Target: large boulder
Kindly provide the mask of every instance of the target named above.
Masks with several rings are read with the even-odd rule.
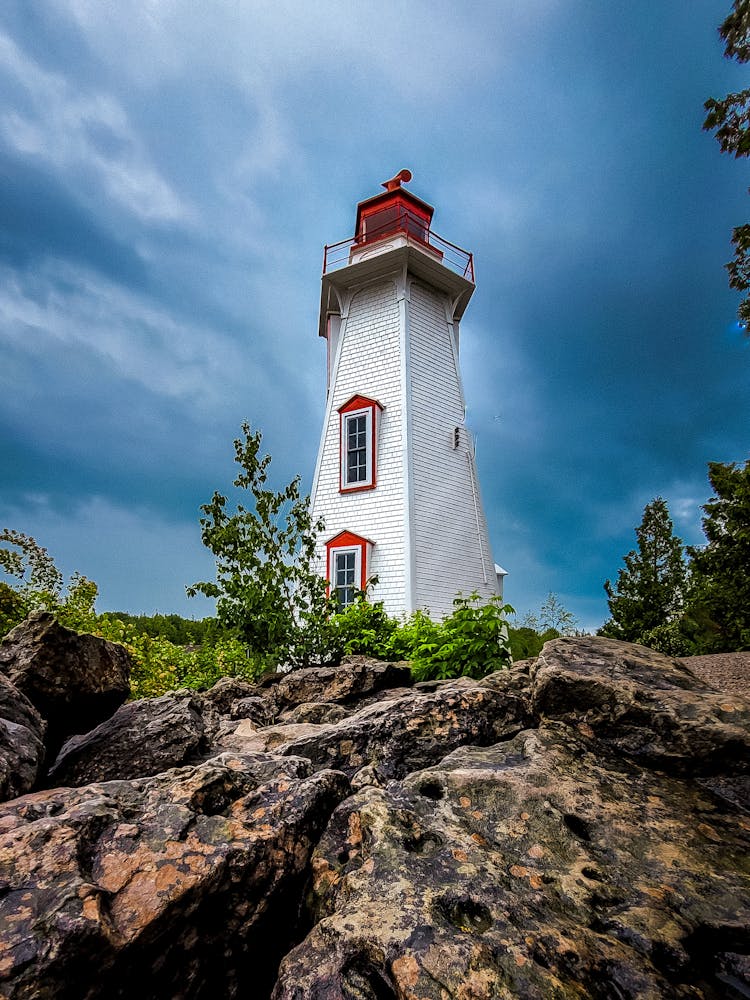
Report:
[[[36,612],[12,630],[0,643],[0,671],[27,697],[47,723],[47,746],[50,757],[54,757],[64,740],[75,734],[88,732],[113,713],[128,697],[131,659],[124,647],[91,635],[79,634],[60,626],[49,612]]]
[[[200,702],[190,694],[168,694],[158,698],[131,702],[122,706],[110,717],[89,733],[73,737],[64,744],[48,775],[47,784],[52,785],[81,785],[115,779],[145,777],[194,761],[197,755],[206,749],[203,719],[200,710]]]
[[[4,676],[0,673],[0,801],[24,794],[34,787],[42,771],[45,757],[44,738],[46,725],[29,700]]]
[[[349,787],[342,774],[329,771],[310,775],[308,763],[297,759],[225,755],[202,764],[135,781],[119,781],[33,793],[0,806],[0,927],[0,996],[12,1000],[106,1000],[113,998],[175,998],[208,1000],[215,997],[268,996],[279,959],[294,938],[298,903],[311,852],[336,804],[346,796]]]
[[[312,917],[315,925],[305,940],[283,960],[273,1000],[328,1000],[418,998],[422,1000],[539,1000],[709,998],[748,996],[747,957],[750,940],[750,825],[695,784],[631,763],[618,754],[593,754],[585,737],[555,722],[491,747],[461,747],[433,767],[381,788],[367,786],[339,806],[313,858]]]
[[[510,737],[527,725],[530,719],[525,702],[517,696],[467,680],[440,683],[436,690],[400,692],[399,696],[369,704],[337,722],[317,724],[308,723],[280,724],[260,729],[253,725],[245,726],[241,723],[227,738],[227,746],[305,757],[317,768],[334,767],[352,777],[363,767],[375,767],[381,778],[400,778],[412,771],[438,761],[455,747],[465,744],[488,745]]]
[[[311,702],[335,702],[347,705],[375,695],[387,689],[412,687],[413,678],[408,664],[377,661],[363,656],[348,656],[339,666],[299,669],[283,675],[273,684],[269,691],[280,710]]]
[[[640,645],[602,638],[559,638],[546,644],[531,670],[531,693],[533,710],[543,718],[563,721],[591,739],[596,739],[629,755],[668,769],[686,769],[692,774],[711,774],[728,768],[745,773],[750,769],[750,702],[712,689],[681,663]]]

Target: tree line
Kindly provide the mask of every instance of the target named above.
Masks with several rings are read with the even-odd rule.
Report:
[[[641,523],[636,530],[637,547],[625,555],[615,584],[608,580],[604,584],[611,616],[599,633],[614,638],[640,642],[671,655],[687,655],[750,650],[750,458],[745,464],[709,462],[709,480],[715,494],[703,507],[702,527],[707,541],[703,546],[685,546],[675,534],[666,501],[659,496],[646,506]]]

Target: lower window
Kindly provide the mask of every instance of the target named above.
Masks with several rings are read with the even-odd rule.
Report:
[[[326,542],[327,564],[327,577],[329,584],[329,592],[337,601],[341,608],[346,608],[355,603],[358,593],[365,589],[367,582],[368,564],[373,543],[369,540],[345,529]]]
[[[334,551],[333,560],[332,588],[340,607],[345,608],[354,603],[357,591],[357,562],[358,550]]]

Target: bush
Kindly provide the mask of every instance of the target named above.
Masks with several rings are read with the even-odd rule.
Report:
[[[537,657],[546,642],[559,637],[561,633],[555,629],[548,629],[541,633],[528,626],[515,627],[509,626],[509,636],[511,652],[513,661]]]
[[[354,603],[331,618],[330,650],[333,657],[339,660],[342,655],[359,654],[381,659],[391,658],[391,641],[399,626],[397,620],[388,616],[384,610],[382,602],[370,604],[363,593],[357,597]]]
[[[134,661],[134,669],[131,675],[131,698],[157,697],[171,690],[185,687],[196,690],[207,690],[223,676],[233,676],[253,681],[269,666],[264,658],[250,657],[243,643],[230,635],[207,641],[195,648],[178,646],[161,636],[152,636],[138,631],[134,624],[109,615],[101,615],[92,631],[95,635],[121,644],[127,649]]]
[[[462,676],[478,678],[496,670],[509,667],[512,661],[505,615],[513,610],[507,605],[503,605],[500,597],[493,597],[483,604],[479,595],[475,593],[466,598],[460,595],[455,599],[453,614],[439,624],[421,622],[421,635],[413,651],[412,670],[416,680],[445,679]]]

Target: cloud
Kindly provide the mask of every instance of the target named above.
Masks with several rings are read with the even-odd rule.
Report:
[[[0,125],[7,144],[16,154],[50,166],[79,180],[89,180],[100,186],[109,198],[142,220],[166,222],[187,221],[191,212],[151,163],[120,102],[105,92],[87,92],[60,74],[44,70],[24,53],[7,35],[0,34],[0,70],[5,78],[5,86],[16,91],[16,105],[0,115]]]
[[[13,528],[33,536],[50,554],[67,579],[75,571],[95,581],[99,587],[98,611],[120,610],[146,614],[175,613],[197,618],[215,613],[213,602],[201,597],[187,599],[183,588],[199,579],[214,579],[213,557],[201,544],[197,519],[191,523],[155,516],[153,511],[121,506],[96,495],[64,512],[57,509],[54,498],[43,494],[26,494],[19,505],[0,503],[0,526]],[[117,574],[112,573],[113,565],[117,567]]]

